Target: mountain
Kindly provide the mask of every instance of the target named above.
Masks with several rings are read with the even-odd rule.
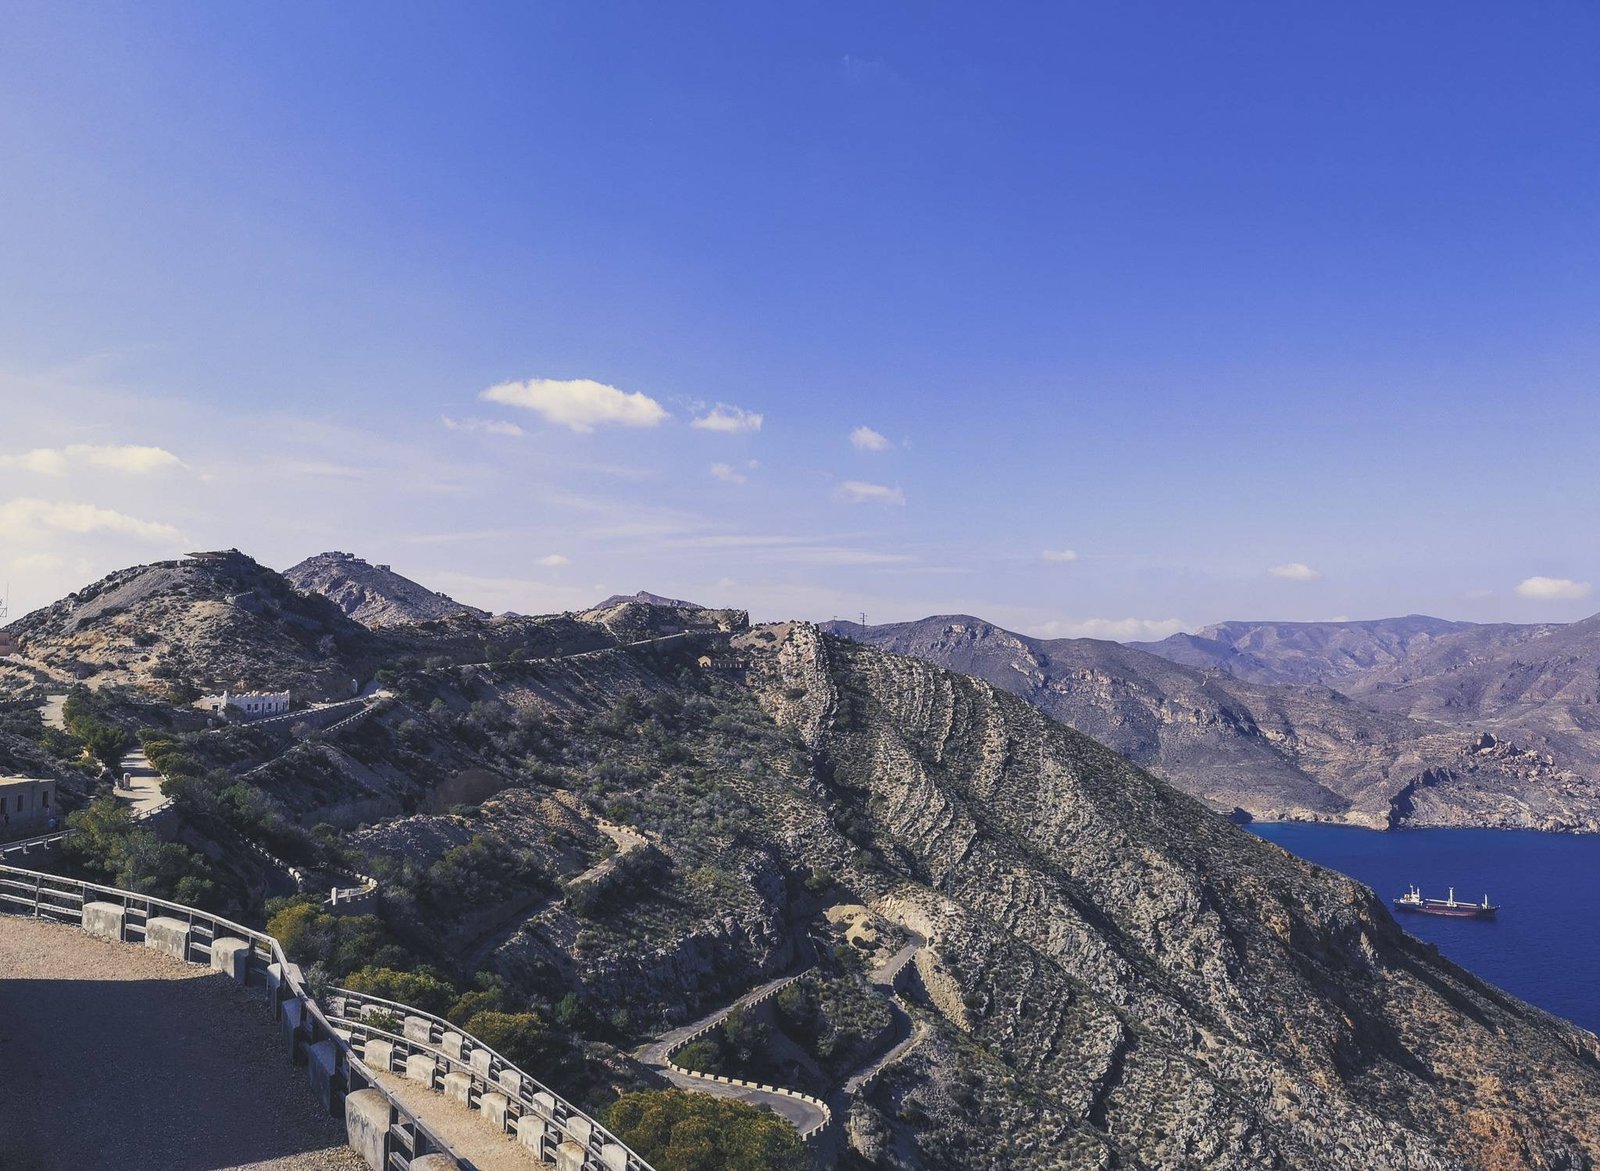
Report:
[[[1099,1168],[1526,1171],[1593,1166],[1600,1157],[1600,1041],[1481,982],[1401,931],[1373,892],[1256,839],[1106,747],[986,681],[795,623],[748,627],[735,612],[620,606],[628,636],[581,617],[452,620],[373,633],[241,555],[125,571],[29,626],[30,669],[65,674],[82,647],[121,647],[127,629],[161,628],[144,676],[106,666],[88,676],[90,707],[146,733],[175,795],[159,867],[136,872],[143,889],[166,898],[178,879],[233,915],[257,923],[267,895],[293,892],[244,840],[307,868],[358,869],[380,881],[370,912],[339,919],[303,902],[278,911],[294,960],[337,981],[402,979],[456,1017],[483,1009],[531,1014],[542,1080],[593,1110],[625,1088],[662,1084],[633,1057],[663,1034],[783,974],[805,969],[805,981],[702,1045],[728,1076],[806,1088],[835,1102],[840,1122],[822,1152],[846,1171],[1036,1171]],[[360,721],[319,732],[243,727],[185,734],[147,678],[198,687],[209,641],[180,642],[169,626],[243,580],[263,603],[227,624],[227,661],[264,678],[288,660],[281,624],[317,621],[373,662],[386,690]],[[1069,655],[1021,643],[1057,677],[1123,701],[1101,708],[1109,730],[1163,709],[1138,689],[1170,688],[1170,708],[1199,703],[1246,728],[1239,692],[1208,690],[1204,674],[1120,647],[1136,678],[1091,645]],[[107,824],[98,832],[117,849],[76,863],[118,876],[157,857],[138,829]],[[863,975],[904,948],[912,958],[894,1002]],[[897,1013],[910,1043],[874,1082],[847,1093],[848,1079],[891,1051]],[[992,630],[974,634],[974,667],[1010,637]],[[870,920],[877,942],[843,935],[840,919]],[[617,822],[645,844],[616,850]]]
[[[632,595],[612,595],[595,606],[594,610],[603,610],[625,604],[634,603],[680,609],[696,610],[705,608],[693,602],[668,598],[645,591],[640,591]]]
[[[486,619],[489,613],[458,602],[394,572],[389,565],[373,565],[351,554],[332,551],[310,557],[283,572],[296,589],[327,597],[349,617],[370,628],[423,622],[465,615]]]
[[[1535,636],[1554,628],[1541,626],[1485,625],[1414,615],[1367,621],[1294,622],[1225,622],[1201,628],[1195,635],[1179,633],[1157,642],[1133,642],[1130,646],[1188,666],[1219,669],[1244,680],[1261,683],[1319,683],[1334,685],[1395,666],[1466,634],[1474,645],[1504,645]]]
[[[1341,820],[1368,826],[1462,824],[1600,831],[1600,734],[1533,737],[1530,724],[1476,718],[1469,712],[1448,721],[1400,684],[1371,683],[1373,693],[1388,685],[1383,703],[1317,685],[1266,684],[1238,678],[1214,663],[1199,669],[1116,643],[1085,639],[1032,640],[969,616],[946,616],[869,628],[842,622],[829,627],[848,637],[973,674],[1026,699],[1054,718],[1088,734],[1218,809],[1239,808],[1254,817]],[[1291,644],[1300,663],[1317,646],[1325,663],[1356,653],[1357,639],[1322,630]],[[1443,632],[1436,643],[1425,626],[1413,625],[1410,643],[1415,654],[1420,639],[1442,648],[1447,639],[1477,632]],[[1400,620],[1382,639],[1395,647],[1407,620]],[[1585,721],[1597,713],[1581,703],[1576,709]],[[1460,674],[1449,658],[1441,673]],[[1360,653],[1376,653],[1370,640]]]
[[[23,642],[22,654],[0,661],[0,687],[17,694],[31,689],[60,690],[86,679],[98,686],[128,685],[160,693],[176,687],[196,695],[203,690],[293,690],[303,699],[347,697],[355,677],[365,677],[388,652],[381,640],[320,596],[299,593],[286,579],[234,549],[121,570],[15,622],[7,629]]]

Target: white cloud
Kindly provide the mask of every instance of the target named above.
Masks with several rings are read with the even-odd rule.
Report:
[[[1591,591],[1590,583],[1568,579],[1534,576],[1521,581],[1516,587],[1516,592],[1523,597],[1538,600],[1578,600],[1588,596]]]
[[[107,532],[156,541],[175,540],[179,537],[178,529],[166,524],[141,520],[115,511],[88,504],[53,502],[29,498],[17,498],[0,505],[0,534],[13,540],[45,532],[80,534]]]
[[[568,566],[572,563],[570,558],[558,553],[553,553],[544,556],[537,559],[537,563],[543,566],[555,568]]]
[[[495,420],[471,418],[461,419],[454,419],[447,416],[441,416],[441,422],[446,429],[453,431],[487,434],[512,437],[520,437],[526,434],[523,428],[516,423],[504,420]]]
[[[655,427],[669,417],[668,412],[653,398],[638,392],[628,393],[589,379],[560,380],[532,379],[522,382],[507,382],[492,387],[479,394],[481,399],[535,411],[548,421],[581,433],[591,432],[595,426],[612,424],[631,427]]]
[[[1297,562],[1292,562],[1268,568],[1268,573],[1272,576],[1280,579],[1301,582],[1310,582],[1320,580],[1322,576],[1320,572],[1306,564]]]
[[[736,406],[718,403],[709,413],[692,421],[691,426],[695,428],[718,432],[731,433],[746,431],[760,431],[764,417],[761,413],[750,412]]]
[[[1078,557],[1076,551],[1068,549],[1044,550],[1041,555],[1045,561],[1063,563],[1076,561]]]
[[[837,498],[852,503],[873,503],[897,506],[904,506],[907,502],[902,488],[857,481],[846,481],[839,486]]]
[[[1183,630],[1184,623],[1175,618],[1161,620],[1129,617],[1120,619],[1093,618],[1073,621],[1050,621],[1027,628],[1026,633],[1042,638],[1092,638],[1119,641],[1149,641],[1158,640]]]
[[[726,463],[715,463],[710,466],[710,474],[715,478],[724,482],[736,484],[743,484],[748,482],[748,477]]]
[[[74,464],[85,464],[133,474],[143,474],[186,466],[176,455],[160,447],[139,445],[104,445],[74,444],[61,449],[39,448],[17,455],[0,456],[0,467],[13,467],[41,474],[56,476],[66,475]]]
[[[880,452],[888,449],[891,445],[890,439],[870,427],[863,425],[854,429],[849,436],[850,443],[858,450],[869,452]]]

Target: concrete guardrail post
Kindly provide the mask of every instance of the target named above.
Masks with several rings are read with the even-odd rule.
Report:
[[[389,1149],[390,1103],[378,1089],[368,1088],[351,1093],[345,1100],[346,1133],[348,1145],[359,1154],[371,1171],[387,1171]]]
[[[391,1072],[393,1057],[393,1043],[386,1040],[370,1038],[365,1041],[362,1056],[362,1060],[368,1067],[381,1072]]]
[[[146,920],[144,946],[157,951],[181,962],[187,962],[188,958],[190,925],[185,921],[167,917],[151,917]]]
[[[338,1047],[332,1039],[312,1044],[308,1050],[307,1078],[313,1091],[330,1114],[334,1113],[334,1096],[338,1059]]]
[[[252,949],[251,943],[245,940],[223,937],[213,938],[211,950],[210,966],[213,971],[225,973],[238,984],[247,984],[249,975],[249,965]]]
[[[108,902],[95,901],[84,903],[82,907],[82,926],[85,931],[94,936],[119,942],[123,941],[125,937],[126,910],[122,905]]]
[[[428,1053],[415,1053],[407,1056],[405,1060],[405,1077],[409,1080],[417,1082],[432,1090],[438,1069],[435,1059]]]
[[[443,1076],[443,1093],[446,1098],[457,1102],[466,1109],[471,1109],[471,1094],[473,1079],[469,1072],[462,1070],[452,1070]]]

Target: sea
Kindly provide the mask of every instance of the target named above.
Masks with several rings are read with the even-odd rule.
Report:
[[[1393,899],[1415,883],[1426,897],[1445,897],[1453,885],[1457,899],[1481,900],[1485,894],[1500,908],[1494,920],[1471,920],[1396,913],[1397,921],[1414,936],[1436,945],[1452,961],[1522,999],[1600,1033],[1600,835],[1559,835],[1534,832],[1472,829],[1423,829],[1382,832],[1321,824],[1257,822],[1248,829],[1307,860],[1345,874],[1371,887],[1392,909]]]

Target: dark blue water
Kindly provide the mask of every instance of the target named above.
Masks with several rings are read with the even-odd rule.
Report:
[[[1495,921],[1461,920],[1413,914],[1396,914],[1398,922],[1414,936],[1432,943],[1457,964],[1534,1004],[1600,1033],[1600,836],[1572,836],[1513,831],[1439,829],[1379,832],[1348,827],[1291,823],[1258,823],[1248,828],[1302,858],[1341,872],[1371,887],[1389,905],[1414,882],[1426,897],[1444,897],[1453,884],[1458,898],[1479,901],[1485,893],[1501,908]]]

